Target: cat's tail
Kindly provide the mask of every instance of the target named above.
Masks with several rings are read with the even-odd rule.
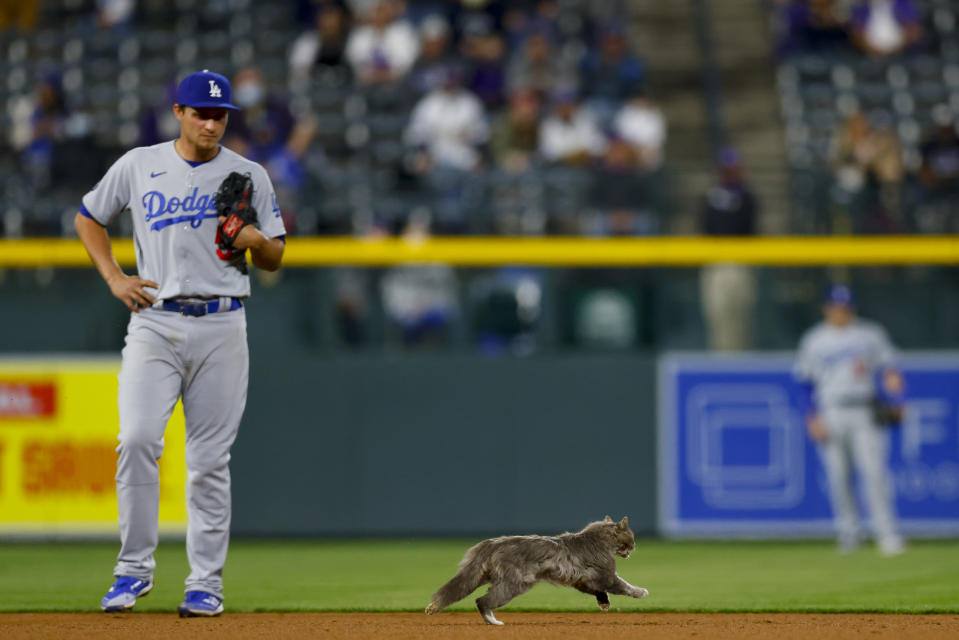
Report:
[[[434,593],[429,604],[426,608],[425,612],[430,615],[441,611],[448,606],[466,597],[483,584],[489,581],[486,570],[486,561],[489,553],[484,542],[468,550],[461,563],[458,573]]]

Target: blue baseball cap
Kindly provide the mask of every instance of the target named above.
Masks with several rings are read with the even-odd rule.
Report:
[[[743,165],[742,155],[738,149],[734,147],[728,146],[721,149],[718,155],[718,164],[720,168],[730,168],[739,167]]]
[[[187,75],[179,84],[176,95],[176,104],[198,108],[218,107],[234,110],[240,109],[231,103],[232,91],[230,83],[225,76],[206,70]]]
[[[848,306],[854,306],[855,302],[852,290],[848,285],[842,284],[833,284],[827,289],[824,301],[825,304],[830,304]]]

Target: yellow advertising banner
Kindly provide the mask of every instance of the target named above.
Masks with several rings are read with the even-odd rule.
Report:
[[[100,535],[117,533],[117,507],[114,477],[116,472],[118,424],[117,398],[119,358],[59,358],[55,359],[0,359],[0,535]],[[182,408],[178,405],[167,427],[163,454],[160,460],[160,495],[159,520],[161,534],[182,534],[186,529],[184,441],[185,435]]]

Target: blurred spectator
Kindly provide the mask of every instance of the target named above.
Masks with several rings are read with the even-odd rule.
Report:
[[[489,132],[482,103],[476,96],[462,86],[462,69],[454,66],[446,71],[443,86],[431,91],[415,105],[403,140],[414,149],[413,171],[423,176],[435,196],[436,229],[442,232],[453,232],[465,230],[467,224],[466,215],[467,203],[473,195],[470,173],[479,166],[482,159],[480,147],[488,141]]]
[[[491,109],[500,107],[503,103],[506,84],[506,61],[507,52],[506,43],[502,36],[496,32],[491,19],[483,20],[475,18],[468,22],[462,36],[460,50],[468,68],[467,87],[481,99],[486,107]]]
[[[837,52],[847,47],[850,42],[844,15],[837,0],[790,0],[782,10],[782,25],[783,33],[780,38],[779,48],[781,56],[796,52]]]
[[[583,231],[589,235],[617,236],[648,235],[658,231],[658,221],[654,212],[649,210],[645,183],[638,174],[636,154],[630,143],[618,138],[610,140],[600,164],[594,169],[588,201],[594,212],[587,220]]]
[[[490,144],[493,157],[497,166],[511,173],[519,173],[529,168],[539,147],[540,109],[540,101],[536,93],[530,90],[520,90],[513,93],[510,97],[508,108],[497,116],[493,123]]]
[[[559,87],[553,93],[553,112],[541,123],[540,134],[540,152],[543,158],[549,162],[575,166],[587,164],[605,152],[606,142],[592,114],[578,103],[576,91],[569,87]]]
[[[12,146],[21,152],[23,166],[33,185],[42,189],[50,185],[55,145],[66,137],[68,112],[60,77],[58,73],[48,73],[35,87],[31,97],[20,100],[13,110],[13,120],[10,136]]]
[[[608,26],[601,30],[597,49],[590,49],[582,63],[580,81],[580,87],[584,95],[588,97],[588,104],[602,121],[608,121],[620,104],[630,96],[632,92],[641,87],[644,77],[643,66],[639,58],[630,50],[625,28],[617,26]]]
[[[906,50],[919,41],[921,35],[920,14],[912,0],[866,0],[853,7],[850,23],[852,40],[861,50],[873,56],[882,57],[893,55]]]
[[[242,109],[231,114],[228,126],[226,145],[249,158],[263,164],[284,147],[293,129],[294,124],[293,117],[287,105],[278,99],[268,95],[262,72],[256,67],[248,67],[238,72],[233,81],[233,102]]]
[[[180,125],[171,108],[176,101],[177,84],[172,82],[166,86],[162,97],[145,110],[140,122],[140,132],[138,146],[149,146],[177,138],[180,131]]]
[[[360,14],[364,22],[353,29],[347,42],[346,57],[359,83],[364,85],[385,84],[392,84],[403,78],[412,67],[419,52],[419,40],[415,31],[406,21],[401,19],[399,3],[395,0],[373,0]]]
[[[443,264],[427,265],[401,265],[390,268],[381,279],[381,291],[384,310],[391,323],[400,330],[404,347],[428,348],[447,345],[450,339],[450,326],[455,317],[457,306],[457,283],[452,268]]]
[[[835,145],[836,201],[840,208],[847,211],[848,220],[838,222],[849,227],[833,229],[839,233],[855,231],[877,232],[900,224],[899,215],[901,189],[904,176],[903,154],[898,138],[888,129],[874,126],[862,112],[857,112],[847,119],[840,130]]]
[[[442,16],[433,14],[427,17],[420,25],[419,31],[420,39],[420,54],[409,74],[409,83],[417,94],[421,95],[439,87],[443,84],[445,71],[458,61],[451,49],[451,31],[449,25]]]
[[[35,25],[39,4],[39,0],[18,0],[14,1],[0,3],[0,31],[5,30],[10,24],[15,24],[19,30],[24,31],[31,30]]]
[[[462,86],[462,70],[456,66],[446,69],[443,85],[431,91],[418,102],[413,109],[405,136],[407,144],[424,149],[428,157],[429,166],[467,170],[475,169],[482,158],[478,147],[487,141],[489,133],[482,104],[476,96]]]
[[[537,235],[543,232],[547,221],[543,205],[543,177],[536,170],[541,110],[539,96],[531,90],[519,90],[510,97],[508,107],[498,113],[492,125],[490,148],[496,170],[491,173],[489,198],[496,232],[506,235]]]
[[[135,0],[96,0],[96,26],[100,29],[108,30],[115,29],[122,30],[127,28],[131,23],[136,5]]]
[[[332,271],[335,287],[334,295],[336,324],[340,340],[347,346],[353,348],[362,347],[368,340],[371,301],[369,293],[371,274],[369,269],[349,267],[335,267]]]
[[[9,142],[17,154],[14,164],[21,178],[13,184],[7,183],[5,194],[8,210],[21,209],[26,214],[20,219],[10,218],[7,230],[26,235],[56,235],[63,231],[61,218],[63,201],[75,197],[70,191],[84,188],[98,179],[108,152],[102,145],[93,144],[91,139],[92,123],[88,114],[80,108],[71,108],[64,91],[59,73],[49,72],[37,81],[31,93],[11,99],[10,107],[11,125],[9,129]]]
[[[519,49],[513,53],[507,69],[507,87],[510,93],[518,89],[526,88],[535,90],[546,97],[558,84],[568,82],[568,79],[553,44],[550,38],[544,30],[532,32]]]
[[[316,133],[316,122],[311,115],[297,121],[285,145],[277,149],[262,162],[273,183],[277,199],[276,205],[282,213],[285,227],[290,234],[297,233],[300,227],[298,219],[298,204],[297,196],[306,181],[306,169],[303,161]]]
[[[558,19],[559,15],[559,6],[556,0],[514,0],[509,3],[502,19],[502,27],[510,48],[514,50],[521,48],[529,35],[534,32],[540,32],[546,34],[549,38],[554,40],[559,37]]]
[[[472,303],[476,342],[481,352],[486,355],[497,355],[505,353],[522,356],[531,354],[536,348],[535,329],[541,316],[543,292],[542,275],[539,271],[523,267],[502,267],[471,280],[470,295]]]
[[[726,351],[747,349],[751,346],[753,313],[756,285],[753,271],[744,264],[718,263],[704,266],[701,271],[701,304],[706,322],[710,349]],[[704,199],[700,229],[703,234],[711,236],[751,236],[756,234],[759,209],[757,200],[745,179],[741,157],[737,149],[725,148],[719,155],[719,183],[708,190]]]
[[[392,325],[400,330],[402,342],[405,347],[425,348],[449,345],[451,324],[458,314],[458,288],[455,273],[449,265],[441,264],[425,265],[401,265],[390,268],[384,275],[380,283],[383,309]],[[409,241],[420,242],[429,237],[429,223],[424,219],[412,216],[404,233]]]
[[[337,1],[325,1],[316,8],[314,28],[301,34],[292,44],[289,55],[289,64],[291,76],[298,78],[308,78],[314,66],[327,66],[334,67],[346,64],[345,53],[350,24],[349,17],[344,6]]]
[[[666,121],[660,109],[653,101],[646,97],[642,89],[634,88],[628,101],[617,112],[612,123],[613,132],[631,145],[636,153],[636,162],[639,168],[648,171],[658,169],[663,164],[663,148],[666,137]]]
[[[922,161],[919,172],[919,181],[922,191],[922,196],[916,216],[916,229],[924,233],[955,233],[959,200],[959,139],[950,108],[946,105],[939,105],[933,111],[936,128],[932,136],[923,142],[920,149]]]

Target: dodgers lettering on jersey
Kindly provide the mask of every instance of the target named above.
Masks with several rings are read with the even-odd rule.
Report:
[[[895,351],[886,333],[879,325],[863,320],[855,320],[844,327],[837,327],[824,322],[818,324],[805,333],[801,341],[794,373],[799,380],[812,382],[815,386],[816,400],[820,407],[835,406],[850,402],[867,401],[875,394],[876,374],[882,369],[894,365]]]
[[[248,297],[250,292],[249,277],[217,255],[215,198],[220,183],[232,171],[251,175],[254,183],[253,206],[257,209],[260,230],[269,238],[286,235],[272,183],[263,167],[223,147],[213,159],[194,167],[181,158],[171,142],[131,150],[113,164],[99,183],[82,198],[84,211],[99,223],[106,225],[122,211],[129,208],[133,222],[138,274],[141,278],[157,282],[160,286],[154,296],[160,300],[178,297]]]
[[[199,189],[195,187],[192,193],[181,199],[175,196],[168,196],[159,191],[154,190],[147,193],[142,197],[142,203],[146,213],[146,220],[150,221],[163,216],[180,212],[187,214],[174,217],[170,217],[150,223],[150,230],[157,231],[167,226],[181,222],[188,222],[195,228],[199,227],[205,218],[216,218],[215,194],[208,194],[198,195]]]

